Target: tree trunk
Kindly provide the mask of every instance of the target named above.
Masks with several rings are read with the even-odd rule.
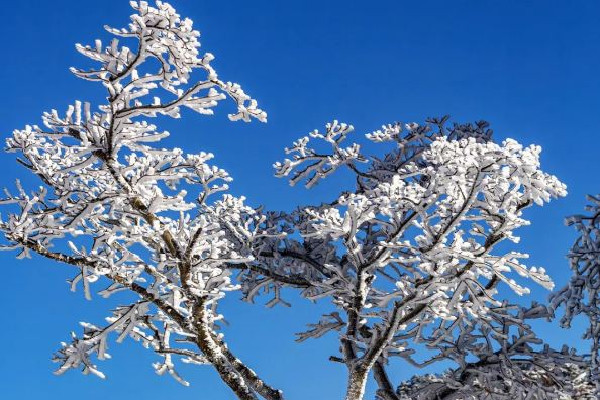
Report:
[[[212,336],[212,332],[206,317],[206,310],[202,301],[198,301],[193,308],[193,315],[198,333],[196,337],[196,343],[202,352],[219,374],[223,382],[229,386],[239,400],[257,400],[257,396],[249,387],[241,375],[229,363]]]
[[[364,396],[369,370],[361,367],[356,367],[349,370],[349,375],[345,400],[362,400]]]
[[[226,361],[225,357],[221,354],[216,345],[211,339],[207,332],[201,332],[197,344],[207,358],[209,360],[220,376],[223,382],[229,386],[230,388],[240,400],[257,400],[256,396],[252,391],[238,372]]]

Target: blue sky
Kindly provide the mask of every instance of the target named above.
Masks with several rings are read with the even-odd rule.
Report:
[[[269,113],[269,124],[232,124],[226,120],[226,106],[211,118],[194,115],[163,125],[173,133],[168,142],[190,152],[209,151],[216,154],[215,162],[233,175],[232,192],[245,195],[253,205],[263,204],[270,209],[290,209],[293,205],[331,199],[349,181],[342,175],[308,191],[274,178],[271,163],[282,158],[285,145],[334,118],[354,124],[360,134],[392,121],[422,121],[425,117],[451,114],[455,121],[489,120],[498,138],[512,137],[523,143],[541,144],[543,169],[560,177],[569,187],[569,197],[526,213],[533,225],[522,230],[521,250],[531,253],[530,265],[545,266],[560,287],[569,276],[565,255],[576,234],[563,224],[563,216],[582,211],[585,194],[600,192],[598,112],[600,108],[600,3],[588,1],[419,1],[252,1],[217,2],[180,0],[172,3],[182,15],[191,17],[203,35],[203,49],[216,55],[215,65],[222,78],[240,82]],[[50,357],[72,330],[79,330],[78,321],[100,322],[114,303],[99,299],[87,303],[81,293],[68,292],[69,269],[37,258],[18,262],[11,253],[1,253],[3,287],[0,298],[4,314],[0,368],[2,398],[102,399],[161,398],[168,395],[180,399],[232,399],[232,395],[209,368],[183,368],[184,374],[193,384],[187,389],[167,377],[156,377],[151,366],[154,356],[132,341],[109,348],[114,359],[101,364],[109,379],[103,381],[74,372],[55,378]],[[125,26],[130,10],[126,1],[22,0],[4,3],[0,34],[3,39],[2,88],[0,126],[3,137],[25,124],[40,123],[41,112],[53,108],[62,110],[75,99],[101,101],[103,92],[93,84],[78,80],[67,71],[69,66],[83,64],[72,44],[105,36],[102,25]],[[245,305],[233,298],[223,306],[232,325],[226,332],[232,348],[275,386],[283,388],[289,399],[341,399],[345,380],[344,367],[326,361],[338,350],[334,337],[294,344],[293,333],[302,330],[305,323],[317,321],[322,306],[295,300],[292,310]],[[540,324],[541,335],[553,344],[581,345],[577,335],[548,324]],[[34,184],[6,153],[0,159],[3,186],[10,186],[15,176]],[[394,378],[405,378],[413,371],[400,363],[393,368]],[[535,287],[529,300],[544,300],[548,293]]]

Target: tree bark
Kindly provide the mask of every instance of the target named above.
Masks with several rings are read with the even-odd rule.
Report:
[[[362,400],[364,396],[369,370],[363,367],[354,367],[349,371],[349,375],[345,400]]]
[[[396,393],[387,375],[383,362],[380,360],[375,363],[373,369],[374,377],[379,387],[377,393],[382,399],[387,400],[400,400],[399,396]]]
[[[205,319],[205,310],[203,304],[196,304],[193,311],[198,333],[196,343],[203,353],[219,374],[224,383],[228,385],[230,388],[240,400],[257,400],[257,397],[251,388],[249,388],[244,379],[229,363],[217,344],[213,339],[211,330]]]

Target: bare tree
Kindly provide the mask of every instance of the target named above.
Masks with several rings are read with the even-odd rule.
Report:
[[[573,319],[580,314],[586,316],[589,324],[583,338],[591,341],[591,357],[590,380],[595,383],[596,395],[600,395],[600,260],[600,195],[596,196],[589,195],[587,199],[591,202],[586,208],[589,214],[583,214],[574,215],[566,219],[567,225],[575,227],[579,234],[568,255],[572,272],[572,277],[566,286],[551,296],[552,305],[557,309],[564,306],[565,312],[561,319],[561,325],[566,328],[570,328]]]
[[[522,216],[525,208],[567,195],[565,184],[540,169],[538,146],[524,147],[512,139],[496,144],[486,122],[450,125],[447,117],[427,120],[424,124],[389,124],[365,137],[386,147],[381,157],[364,155],[358,143],[344,144],[354,127],[335,121],[297,141],[285,151],[292,157],[275,164],[276,174],[311,187],[343,166],[357,179],[355,189],[341,193],[328,203],[301,207],[292,213],[268,211],[246,205],[244,198],[227,194],[228,173],[210,164],[211,154],[185,154],[180,148],[167,149],[157,146],[168,134],[147,121],[159,115],[178,118],[183,107],[207,115],[221,100],[230,97],[237,107],[230,120],[266,120],[266,113],[236,84],[222,81],[210,64],[214,56],[199,53],[199,33],[169,5],[158,0],[155,7],[142,2],[130,2],[135,12],[127,29],[105,28],[122,41],[135,43],[133,50],[114,39],[106,48],[97,40],[93,46],[76,45],[78,51],[99,64],[91,70],[71,69],[76,76],[100,84],[107,89],[106,103],[93,108],[88,102],[77,102],[63,115],[54,110],[43,115],[44,126],[26,126],[7,140],[7,150],[18,155],[17,161],[40,179],[41,188],[28,192],[18,181],[16,192],[7,191],[3,202],[9,213],[0,223],[5,240],[4,248],[18,250],[20,258],[35,254],[76,268],[71,288],[82,287],[86,297],[91,299],[91,285],[97,281],[109,284],[98,292],[105,298],[121,291],[136,295],[134,300],[115,309],[103,327],[85,322],[83,336],[75,336],[57,353],[58,375],[74,368],[103,377],[95,362],[107,358],[106,347],[112,331],[118,343],[129,336],[154,352],[161,360],[154,365],[157,373],[167,373],[187,385],[176,369],[178,362],[211,365],[239,399],[281,400],[284,396],[232,354],[218,329],[223,319],[218,309],[219,299],[238,290],[250,302],[263,293],[272,296],[267,305],[282,303],[283,288],[298,290],[308,300],[329,299],[332,310],[298,336],[298,342],[338,331],[340,353],[330,358],[347,366],[346,400],[362,400],[370,373],[378,383],[378,399],[565,399],[589,394],[588,359],[567,348],[557,351],[544,344],[533,332],[527,320],[552,317],[552,310],[543,305],[522,306],[506,300],[506,288],[524,296],[530,290],[516,279],[529,279],[550,290],[555,286],[543,268],[524,266],[526,254],[509,249],[520,240],[514,231],[530,223]],[[420,367],[450,360],[457,366],[440,374],[417,377],[398,385],[391,382],[386,370],[395,359]]]
[[[268,239],[267,253],[279,255],[272,260],[257,254],[273,274],[300,277],[308,282],[303,293],[309,299],[328,297],[337,310],[326,315],[299,338],[318,337],[331,330],[339,331],[341,356],[332,358],[343,363],[348,368],[347,400],[362,399],[369,374],[372,370],[380,388],[379,396],[385,400],[398,398],[384,370],[393,357],[401,358],[414,365],[427,365],[443,360],[453,360],[460,367],[444,378],[455,382],[447,388],[455,391],[459,382],[464,393],[483,393],[467,386],[485,387],[491,396],[507,395],[511,398],[549,398],[548,393],[557,391],[540,388],[540,381],[534,378],[541,368],[550,375],[555,368],[543,367],[561,365],[563,353],[544,348],[524,320],[549,314],[545,308],[520,311],[521,307],[499,298],[501,283],[522,296],[530,291],[513,278],[514,272],[551,290],[554,285],[543,268],[527,267],[520,262],[528,255],[497,246],[504,241],[519,243],[514,230],[530,223],[522,217],[526,208],[566,194],[565,186],[556,178],[539,170],[539,146],[524,147],[510,139],[496,145],[486,123],[447,126],[447,117],[429,120],[424,124],[390,124],[365,136],[372,141],[394,145],[381,159],[362,154],[358,144],[343,145],[353,130],[352,126],[333,121],[323,133],[316,131],[298,140],[285,151],[293,157],[275,165],[278,176],[291,176],[292,185],[305,179],[308,188],[341,167],[347,167],[356,177],[356,190],[342,194],[331,202],[301,209],[284,217],[288,229],[302,235],[300,241],[274,237]],[[250,296],[263,282],[259,273],[248,273],[244,288]],[[318,150],[310,144],[316,139],[324,142],[332,150]],[[424,345],[432,352],[425,362],[419,347]],[[510,378],[510,391],[499,382]],[[553,382],[561,382],[558,377],[546,375]],[[272,278],[273,285],[286,285]]]
[[[34,125],[15,131],[7,141],[8,151],[19,154],[18,162],[40,178],[42,187],[29,193],[17,182],[17,194],[7,193],[3,203],[13,204],[13,211],[0,225],[8,243],[4,248],[19,250],[19,257],[27,257],[32,253],[75,267],[78,271],[71,286],[82,285],[86,297],[90,299],[90,284],[102,278],[111,282],[100,294],[105,298],[125,289],[136,294],[136,301],[117,308],[102,327],[84,323],[84,334],[65,344],[55,359],[61,364],[57,374],[76,368],[103,377],[91,358],[105,359],[107,337],[112,332],[118,333],[118,342],[130,336],[155,352],[162,360],[154,365],[159,374],[168,372],[181,382],[187,384],[175,371],[175,357],[187,363],[211,365],[240,399],[255,399],[258,394],[268,399],[280,399],[280,392],[270,387],[233,355],[215,329],[222,317],[217,310],[218,302],[226,293],[237,289],[228,266],[242,264],[252,259],[247,243],[262,233],[256,229],[261,218],[239,198],[227,194],[215,199],[231,179],[227,172],[209,164],[212,154],[186,154],[179,148],[167,149],[154,146],[167,136],[169,132],[160,132],[147,119],[161,115],[178,118],[183,107],[201,114],[212,114],[212,108],[228,96],[238,108],[229,119],[249,122],[253,117],[264,122],[267,116],[237,84],[221,81],[211,64],[212,54],[199,54],[199,32],[193,29],[191,20],[181,18],[169,4],[158,1],[153,8],[145,2],[130,2],[136,12],[125,29],[106,28],[112,35],[135,44],[134,49],[121,45],[116,37],[106,48],[98,39],[93,46],[76,45],[80,53],[99,64],[92,70],[71,69],[76,76],[103,85],[107,91],[107,102],[95,109],[88,103],[75,102],[63,116],[54,110],[43,115],[44,128]],[[192,71],[203,74],[204,78],[191,82]]]

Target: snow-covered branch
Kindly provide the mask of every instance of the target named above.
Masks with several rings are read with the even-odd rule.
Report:
[[[176,371],[176,358],[188,363],[212,365],[239,398],[251,400],[260,395],[268,399],[281,399],[280,392],[270,387],[229,352],[223,338],[214,333],[223,317],[218,311],[218,303],[227,293],[240,289],[231,277],[238,266],[253,261],[253,240],[259,233],[260,215],[240,199],[225,193],[231,180],[227,172],[210,164],[212,153],[186,154],[180,148],[166,149],[158,144],[170,134],[160,131],[148,119],[160,115],[179,118],[182,106],[201,114],[212,114],[212,109],[223,99],[232,98],[236,111],[229,115],[231,120],[266,120],[266,115],[238,84],[222,81],[211,64],[215,56],[199,53],[199,32],[193,29],[191,20],[180,17],[169,4],[157,0],[154,8],[143,1],[131,1],[135,13],[128,28],[105,28],[116,37],[105,48],[98,39],[93,46],[76,45],[78,51],[99,65],[91,70],[71,69],[78,77],[102,84],[107,91],[107,101],[95,110],[89,102],[76,101],[63,115],[55,110],[43,114],[43,128],[33,124],[15,132],[7,141],[7,151],[17,154],[19,162],[40,179],[40,189],[28,192],[18,181],[16,193],[5,189],[4,204],[9,213],[0,223],[5,240],[4,249],[16,249],[22,258],[35,254],[75,266],[78,271],[71,284],[73,290],[81,284],[87,299],[91,298],[93,284],[105,278],[110,285],[99,293],[106,297],[126,289],[138,295],[140,301],[116,309],[104,328],[85,322],[83,336],[65,344],[55,359],[61,363],[58,374],[76,367],[103,377],[92,360],[108,358],[106,351],[108,335],[115,331],[118,343],[128,336],[151,349],[163,359],[154,365],[158,374],[167,372],[183,384],[188,384]],[[133,50],[119,42],[118,38],[136,44]],[[170,346],[175,340],[188,346]]]
[[[574,350],[565,346],[562,350],[557,351],[544,344],[533,332],[526,321],[539,318],[549,318],[551,313],[546,306],[534,303],[531,307],[518,310],[504,303],[496,312],[492,320],[482,323],[475,320],[457,326],[457,335],[440,341],[433,335],[424,341],[428,347],[436,352],[432,359],[451,360],[459,366],[438,375],[430,375],[414,378],[401,384],[396,392],[399,399],[416,399],[420,400],[449,399],[565,399],[573,397],[577,392],[582,398],[591,399],[590,381],[585,378],[582,383],[583,387],[577,383],[576,374],[585,373],[588,367],[588,359],[575,354]]]
[[[596,383],[596,395],[600,394],[600,273],[600,195],[594,196],[589,195],[588,199],[590,203],[586,208],[587,214],[580,214],[571,216],[566,219],[566,224],[575,227],[579,234],[568,255],[572,272],[571,278],[568,284],[556,292],[552,294],[551,299],[552,305],[557,309],[564,307],[564,314],[561,319],[561,325],[566,328],[570,328],[573,319],[579,315],[586,315],[589,325],[584,335],[584,339],[590,340],[592,357],[591,364],[591,380]]]
[[[373,142],[396,146],[379,158],[363,155],[357,143],[343,148],[342,141],[350,137],[354,127],[336,121],[327,125],[324,135],[316,131],[285,150],[294,157],[275,164],[277,176],[291,176],[292,184],[304,179],[309,187],[345,165],[356,175],[357,185],[354,191],[342,192],[334,202],[302,208],[290,215],[278,215],[277,227],[288,236],[263,239],[262,248],[253,254],[266,270],[301,277],[312,284],[301,293],[309,299],[329,297],[334,305],[346,314],[345,322],[338,321],[338,312],[327,315],[299,338],[318,337],[330,330],[340,331],[342,358],[350,372],[347,399],[361,399],[368,373],[379,363],[395,356],[410,360],[418,344],[426,340],[441,343],[455,337],[461,325],[477,322],[489,327],[497,317],[503,301],[499,296],[501,284],[522,296],[530,291],[516,276],[530,279],[548,289],[555,287],[544,268],[525,266],[522,261],[527,255],[498,244],[507,241],[518,243],[517,229],[530,223],[522,217],[525,209],[566,195],[565,184],[540,169],[540,146],[525,147],[511,139],[494,144],[487,122],[448,125],[448,117],[427,120],[424,125],[393,123],[365,136]],[[313,139],[321,140],[333,149],[321,153],[309,145]],[[262,274],[257,272],[246,276],[245,286],[257,286]],[[273,258],[258,256],[265,249]],[[284,281],[272,285],[287,286]]]
[[[232,100],[231,121],[266,121],[266,114],[238,84],[222,80],[213,66],[214,55],[200,52],[199,33],[167,3],[130,2],[134,12],[127,28],[105,27],[115,38],[107,44],[76,45],[76,50],[96,65],[90,69],[71,68],[75,75],[106,88],[106,102],[97,106],[77,100],[62,113],[55,110],[42,114],[43,126],[29,125],[12,133],[5,147],[39,182],[39,188],[27,189],[19,182],[0,199],[6,211],[0,221],[1,249],[17,251],[19,258],[35,255],[75,267],[71,290],[81,287],[87,300],[102,281],[100,297],[117,296],[124,291],[132,295],[100,324],[82,323],[83,335],[74,335],[57,353],[58,375],[75,368],[103,377],[95,361],[109,358],[107,347],[112,335],[120,342],[129,336],[156,354],[155,370],[188,385],[177,369],[180,362],[211,365],[239,400],[282,400],[282,392],[269,385],[232,353],[219,330],[225,320],[218,307],[224,296],[237,291],[248,303],[266,293],[268,306],[287,305],[286,290],[297,290],[307,300],[328,299],[333,309],[314,319],[296,341],[336,334],[340,353],[330,358],[348,367],[346,400],[362,400],[370,372],[374,374],[381,400],[420,399],[563,399],[590,396],[591,379],[598,380],[600,325],[598,321],[600,199],[592,197],[591,214],[568,219],[581,233],[569,256],[574,275],[569,285],[553,295],[553,308],[566,307],[563,325],[568,326],[577,314],[586,314],[592,323],[585,337],[593,341],[591,371],[586,356],[577,356],[569,347],[557,352],[544,344],[533,332],[527,320],[552,317],[552,311],[540,304],[525,308],[508,300],[507,291],[525,297],[530,281],[552,291],[554,283],[543,267],[525,265],[528,255],[518,248],[518,230],[530,224],[524,211],[566,195],[566,185],[540,168],[540,146],[523,146],[511,138],[496,144],[487,122],[451,124],[448,117],[427,119],[423,124],[394,122],[365,135],[371,145],[361,146],[352,125],[334,121],[298,140],[284,150],[288,158],[274,164],[276,176],[312,187],[343,168],[355,178],[356,186],[336,193],[335,199],[279,212],[250,207],[243,196],[229,195],[230,174],[212,164],[212,153],[187,154],[181,149],[161,146],[170,134],[149,121],[156,117],[180,118],[184,109],[209,116],[223,100]],[[395,361],[422,367],[442,362],[453,364],[446,372],[412,379],[395,388],[386,371]],[[363,152],[377,143],[383,150],[371,156]]]

